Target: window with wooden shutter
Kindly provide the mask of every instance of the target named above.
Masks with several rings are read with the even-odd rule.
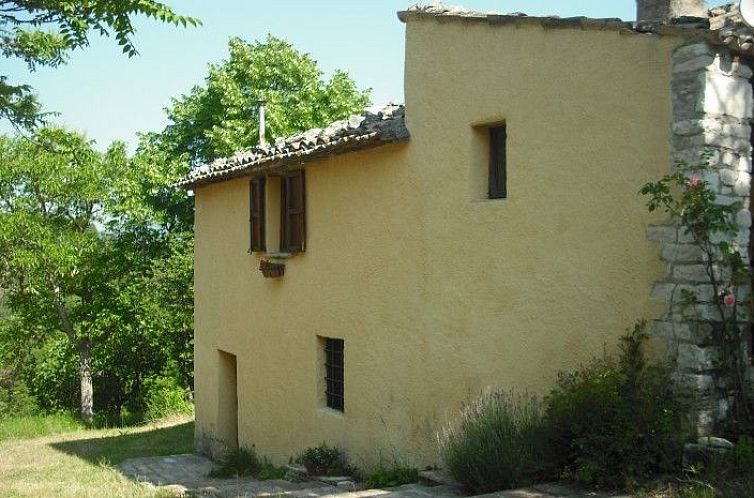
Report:
[[[265,230],[265,177],[261,177],[251,180],[250,185],[250,252],[262,252],[266,251]]]
[[[490,147],[489,154],[489,166],[488,197],[491,199],[507,198],[507,149],[507,129],[505,124],[494,126],[489,128],[489,143]]]
[[[282,179],[281,218],[281,251],[291,253],[298,253],[305,251],[305,195],[304,170],[286,174]]]

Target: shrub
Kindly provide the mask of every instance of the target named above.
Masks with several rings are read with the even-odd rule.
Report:
[[[7,417],[18,417],[31,416],[37,414],[39,410],[36,400],[24,383],[19,381],[9,382],[0,383],[0,418]]]
[[[379,469],[367,477],[365,481],[369,488],[381,488],[394,487],[417,482],[418,478],[418,468],[396,466],[386,469]]]
[[[478,494],[503,489],[520,487],[551,478],[553,471],[548,452],[549,436],[542,405],[536,397],[526,394],[505,393],[488,391],[484,393],[476,400],[464,408],[459,422],[448,426],[440,436],[441,454],[446,467],[453,477],[470,490]]]
[[[321,476],[348,475],[352,473],[343,451],[335,447],[329,447],[325,442],[314,448],[307,448],[302,454],[297,457],[296,462],[305,466],[309,474]]]
[[[146,396],[145,397],[146,405],[144,418],[148,420],[156,420],[172,414],[181,413],[192,413],[193,406],[189,399],[189,390],[183,389],[173,377],[154,377],[145,381]]]
[[[287,470],[283,467],[277,467],[271,464],[268,459],[259,457],[256,452],[253,446],[250,448],[242,448],[229,452],[222,458],[219,466],[211,470],[208,476],[212,478],[223,478],[252,476],[259,480],[281,479],[285,474]]]
[[[620,354],[617,361],[607,358],[595,360],[571,374],[561,374],[556,387],[548,396],[546,418],[551,429],[553,449],[559,465],[569,477],[586,484],[616,487],[628,486],[658,473],[678,470],[681,463],[684,442],[689,434],[688,430],[687,405],[675,390],[669,370],[657,365],[649,365],[641,350],[648,337],[645,322],[640,322],[621,341]]]

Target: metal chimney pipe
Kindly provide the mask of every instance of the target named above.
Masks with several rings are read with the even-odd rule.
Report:
[[[258,100],[258,112],[259,134],[259,140],[258,147],[266,147],[266,100]]]
[[[686,16],[695,17],[706,17],[707,13],[704,0],[637,0],[637,21],[658,21],[663,22],[674,18]]]

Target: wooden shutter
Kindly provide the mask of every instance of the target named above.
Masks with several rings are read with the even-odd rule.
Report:
[[[265,221],[265,177],[260,177],[251,180],[250,185],[250,252],[266,252]]]
[[[490,147],[489,160],[489,199],[507,198],[507,170],[507,156],[506,152],[507,140],[507,130],[505,124],[499,126],[489,127],[489,134]]]
[[[291,253],[303,252],[305,248],[305,192],[304,171],[302,170],[284,175],[281,182],[282,188],[281,204],[282,208],[281,219],[281,250]]]

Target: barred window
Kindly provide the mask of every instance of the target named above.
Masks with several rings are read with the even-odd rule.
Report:
[[[325,338],[325,361],[326,403],[328,408],[344,412],[344,340],[340,339]]]

